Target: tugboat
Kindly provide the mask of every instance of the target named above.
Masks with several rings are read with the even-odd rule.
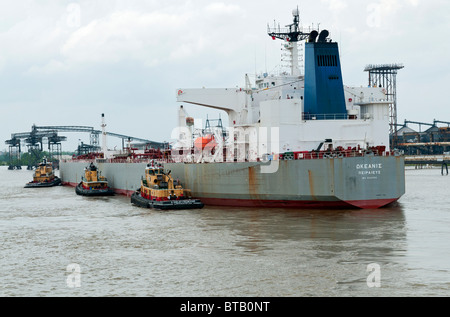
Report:
[[[100,171],[98,171],[97,167],[91,162],[89,166],[85,170],[85,175],[80,183],[76,186],[75,190],[78,195],[87,196],[110,196],[114,195],[114,190],[109,187],[106,177],[100,175]]]
[[[54,174],[53,168],[51,163],[48,163],[45,157],[42,162],[38,165],[33,176],[33,181],[26,184],[24,188],[32,188],[51,187],[61,185],[61,179]]]
[[[186,189],[183,189],[179,180],[174,180],[171,175],[171,172],[166,172],[160,163],[156,165],[153,160],[145,169],[145,178],[141,178],[141,188],[134,192],[131,197],[131,203],[137,206],[147,208],[152,208],[164,210],[177,209],[199,209],[204,207],[204,205],[200,200],[191,198],[190,190]]]

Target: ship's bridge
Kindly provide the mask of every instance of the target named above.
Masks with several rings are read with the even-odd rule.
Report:
[[[290,73],[271,75],[265,73],[256,77],[253,88],[247,75],[245,79],[245,88],[177,89],[177,101],[208,107],[225,111],[229,117],[229,128],[248,129],[248,135],[256,135],[261,139],[260,129],[278,129],[278,140],[267,142],[257,141],[266,145],[272,143],[269,148],[276,149],[268,152],[301,151],[309,151],[317,149],[326,140],[331,140],[332,146],[347,148],[367,148],[371,146],[384,146],[389,150],[389,102],[382,88],[366,87],[348,87],[343,84],[338,44],[330,39],[328,30],[304,32],[299,26],[299,11],[293,10],[294,22],[286,29],[268,29],[268,34],[274,39],[283,39],[290,54]],[[298,42],[305,41],[305,75],[301,75],[299,69]],[[248,156],[252,158],[250,141],[248,142]]]

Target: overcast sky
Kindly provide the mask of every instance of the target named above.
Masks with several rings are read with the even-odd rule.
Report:
[[[320,23],[320,28],[329,30],[331,38],[339,43],[344,83],[348,85],[367,86],[369,76],[363,71],[366,64],[404,63],[405,68],[399,71],[397,81],[399,121],[409,120],[430,122],[434,119],[450,121],[450,105],[446,96],[450,86],[450,2],[446,0],[337,0],[297,1],[233,0],[221,1],[207,0],[169,0],[161,1],[139,0],[82,0],[78,1],[22,0],[10,1],[0,0],[0,143],[0,150],[8,148],[4,141],[10,139],[12,133],[30,131],[32,125],[86,125],[100,129],[101,113],[105,113],[108,131],[158,141],[169,141],[172,130],[175,126],[177,113],[176,90],[180,88],[219,88],[245,86],[244,75],[274,70],[280,63],[280,42],[272,40],[267,34],[267,25],[277,21],[282,26],[292,23],[292,10],[299,6],[302,26]],[[63,150],[73,150],[79,139],[89,143],[89,136],[61,132],[72,141],[63,145]],[[193,105],[185,105],[191,116],[204,118],[208,112],[211,118],[218,117],[217,112],[203,110]]]

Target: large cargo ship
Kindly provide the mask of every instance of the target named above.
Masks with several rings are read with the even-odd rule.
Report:
[[[300,26],[298,8],[293,13],[293,23],[283,28],[278,27],[268,28],[268,33],[274,40],[281,39],[289,64],[288,70],[277,74],[263,74],[256,76],[255,85],[251,84],[247,74],[245,88],[177,89],[177,102],[224,110],[228,116],[228,127],[211,126],[208,119],[205,128],[196,128],[192,118],[188,116],[184,105],[179,108],[179,123],[172,135],[177,141],[165,155],[152,156],[137,155],[131,152],[125,157],[111,155],[105,147],[103,157],[96,160],[96,164],[116,192],[129,195],[138,189],[147,164],[152,159],[162,163],[167,170],[206,205],[311,208],[378,208],[397,201],[405,192],[404,158],[389,147],[389,102],[383,87],[348,87],[343,84],[338,44],[330,39],[328,30],[305,30]],[[64,184],[75,185],[79,182],[87,162],[79,159],[60,162],[60,176]]]

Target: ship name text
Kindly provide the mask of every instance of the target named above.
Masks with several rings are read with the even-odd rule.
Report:
[[[381,171],[383,167],[381,163],[375,163],[369,164],[365,163],[367,164],[356,164],[356,168],[358,171],[358,175],[362,176],[362,179],[377,179],[377,175],[381,175]]]
[[[374,164],[356,164],[356,169],[382,169],[382,163],[376,163]]]

